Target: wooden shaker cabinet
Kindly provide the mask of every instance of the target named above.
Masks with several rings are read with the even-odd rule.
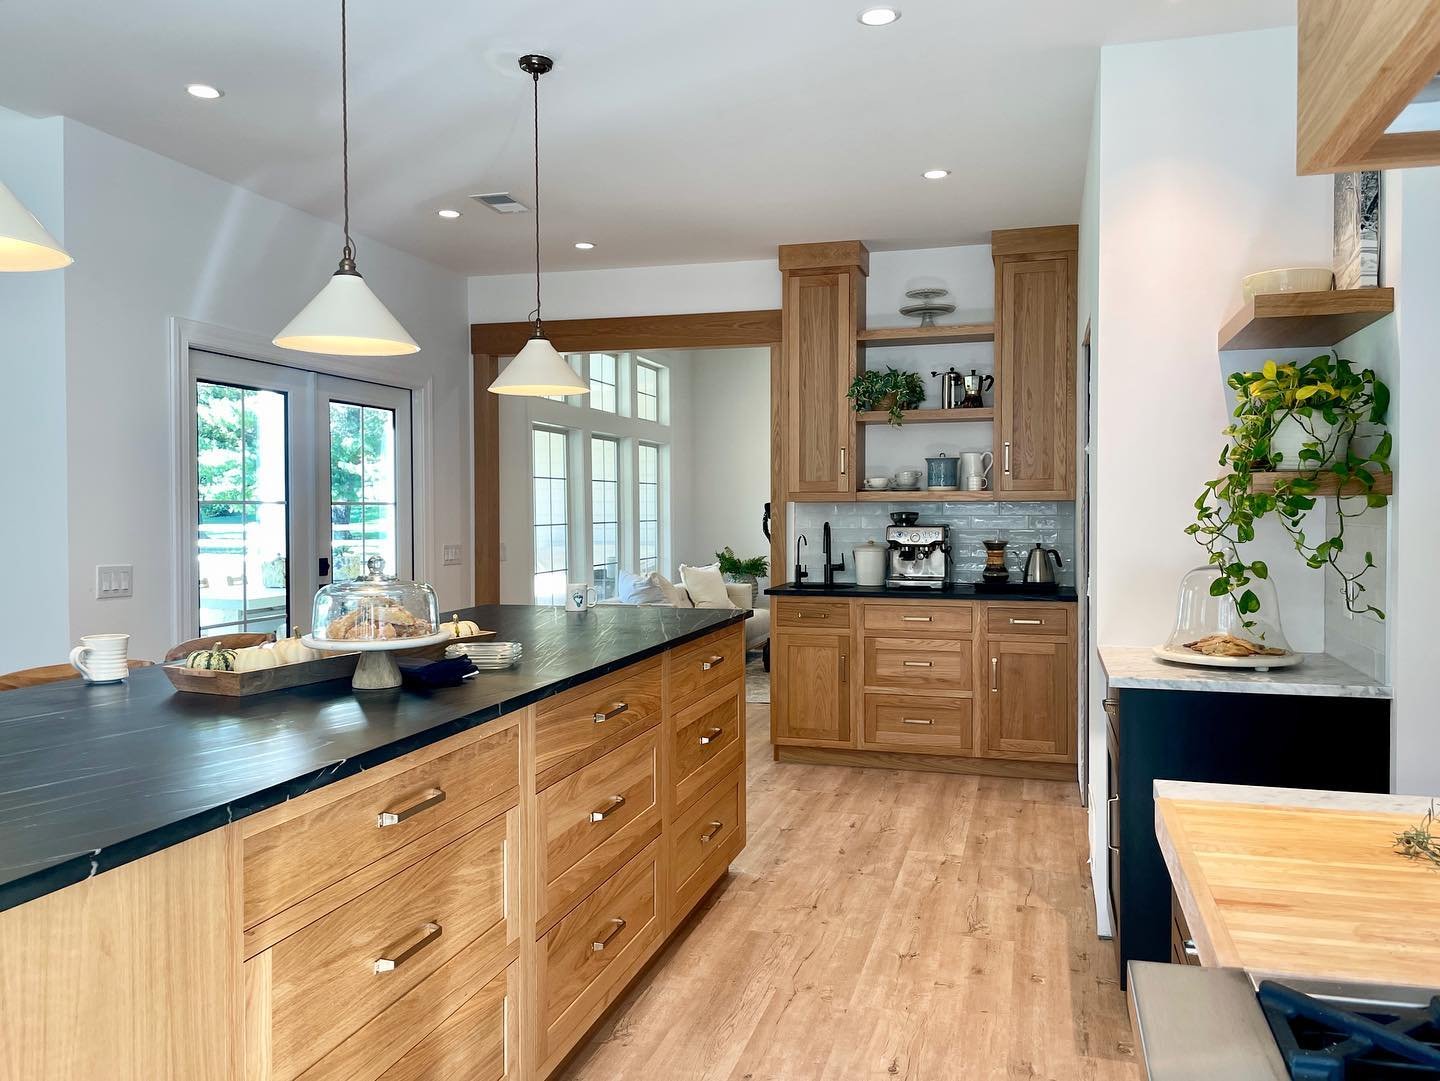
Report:
[[[779,636],[772,645],[772,666],[778,675],[774,682],[772,736],[773,742],[809,746],[852,746],[850,675],[851,637],[847,634],[798,633]]]

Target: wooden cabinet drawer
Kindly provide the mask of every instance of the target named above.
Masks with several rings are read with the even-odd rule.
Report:
[[[658,797],[658,730],[649,730],[546,789],[538,798],[542,890],[538,925],[548,926],[572,901],[583,895],[655,835],[660,825]]]
[[[1023,605],[1001,606],[992,604],[986,606],[986,632],[992,636],[1027,635],[1068,636],[1072,631],[1071,614],[1073,606],[1029,603]]]
[[[519,786],[518,731],[513,725],[506,730],[479,735],[455,749],[372,784],[353,788],[340,781],[349,791],[337,797],[323,791],[274,809],[286,817],[274,825],[266,827],[270,812],[257,815],[255,825],[247,825],[243,848],[244,925],[251,927],[489,802],[513,803]],[[313,809],[301,809],[308,800],[314,800]],[[349,899],[342,889],[337,904]]]
[[[381,1075],[377,1081],[432,1081],[443,1078],[464,1078],[468,1081],[506,1081],[519,1076],[511,1070],[516,1058],[509,1019],[519,1011],[512,966],[498,974],[391,1068]]]
[[[743,771],[737,769],[697,802],[693,808],[676,819],[668,835],[671,855],[672,907],[675,922],[679,921],[723,874],[731,861],[745,844],[745,799]]]
[[[912,604],[882,604],[866,603],[862,605],[863,615],[862,624],[865,634],[945,636],[974,634],[974,610],[972,605],[958,602],[922,603]]]
[[[470,946],[483,939],[481,951],[499,957],[510,935],[506,917],[511,820],[515,811],[484,825],[278,943],[262,957],[269,970],[271,1079],[283,1081],[299,1076],[344,1043],[348,1057],[363,1061],[388,1042],[386,1025],[369,1025]]]
[[[850,625],[850,605],[847,601],[799,600],[787,596],[783,598],[775,598],[772,607],[772,618],[777,629],[828,631],[846,630]]]
[[[730,627],[673,651],[669,675],[670,702],[672,711],[684,708],[722,686],[743,680],[745,663],[743,625]]]
[[[740,761],[743,738],[743,705],[739,687],[731,686],[721,690],[677,714],[671,725],[671,780],[677,809],[683,808],[709,786],[717,776]]]
[[[973,646],[968,640],[937,639],[866,638],[864,642],[864,682],[866,687],[891,688],[914,692],[961,691],[968,692],[973,689]]]
[[[658,945],[663,930],[660,917],[659,839],[642,850],[555,926],[540,940],[535,999],[542,1042],[540,1075],[580,1037],[618,990]]]
[[[866,694],[864,704],[863,747],[880,750],[965,755],[975,754],[974,719],[974,703],[971,697],[932,698],[915,695]]]
[[[628,740],[641,731],[660,722],[662,709],[660,658],[654,658],[601,681],[590,683],[542,703],[536,710],[536,787],[538,791]]]

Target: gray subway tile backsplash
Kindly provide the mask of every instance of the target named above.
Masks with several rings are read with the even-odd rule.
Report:
[[[854,581],[852,548],[872,539],[882,542],[892,509],[919,512],[920,522],[950,526],[951,576],[956,581],[977,581],[985,563],[984,540],[1005,539],[1011,544],[1006,556],[1013,580],[1020,580],[1027,552],[1036,543],[1059,550],[1063,563],[1056,576],[1061,584],[1074,586],[1075,504],[1067,502],[997,502],[993,503],[839,503],[795,503],[793,509],[788,551],[793,559],[797,534],[805,534],[809,545],[801,550],[801,560],[810,570],[813,581],[821,576],[821,535],[824,521],[830,522],[836,559],[843,552],[847,569],[836,573],[836,581]],[[777,580],[787,580],[794,571],[789,566]]]

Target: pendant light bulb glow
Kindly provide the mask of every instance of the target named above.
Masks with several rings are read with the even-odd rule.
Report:
[[[350,232],[348,174],[348,67],[346,0],[341,0],[342,193],[344,242],[338,270],[309,304],[308,303],[272,341],[276,346],[301,352],[349,356],[396,356],[416,353],[421,348],[372,291],[356,269],[354,244]]]
[[[569,365],[545,336],[541,314],[540,216],[538,88],[540,76],[553,69],[553,61],[545,56],[530,54],[519,58],[520,69],[533,78],[534,129],[534,171],[535,281],[536,305],[532,314],[534,329],[532,337],[487,389],[496,394],[523,396],[583,395],[590,392],[589,386]]]
[[[22,272],[60,269],[71,264],[73,259],[6,186],[0,182],[0,272]]]

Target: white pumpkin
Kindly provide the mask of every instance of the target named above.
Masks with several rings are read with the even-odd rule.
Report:
[[[475,636],[480,633],[480,629],[475,622],[467,620],[458,620],[458,614],[452,614],[451,622],[446,625],[450,631],[453,638],[461,638]]]
[[[239,673],[259,671],[276,667],[278,662],[273,648],[268,646],[253,646],[236,651],[233,663],[233,670]]]
[[[305,645],[297,632],[295,636],[277,640],[272,649],[277,665],[284,665],[308,662],[317,659],[319,654]]]

